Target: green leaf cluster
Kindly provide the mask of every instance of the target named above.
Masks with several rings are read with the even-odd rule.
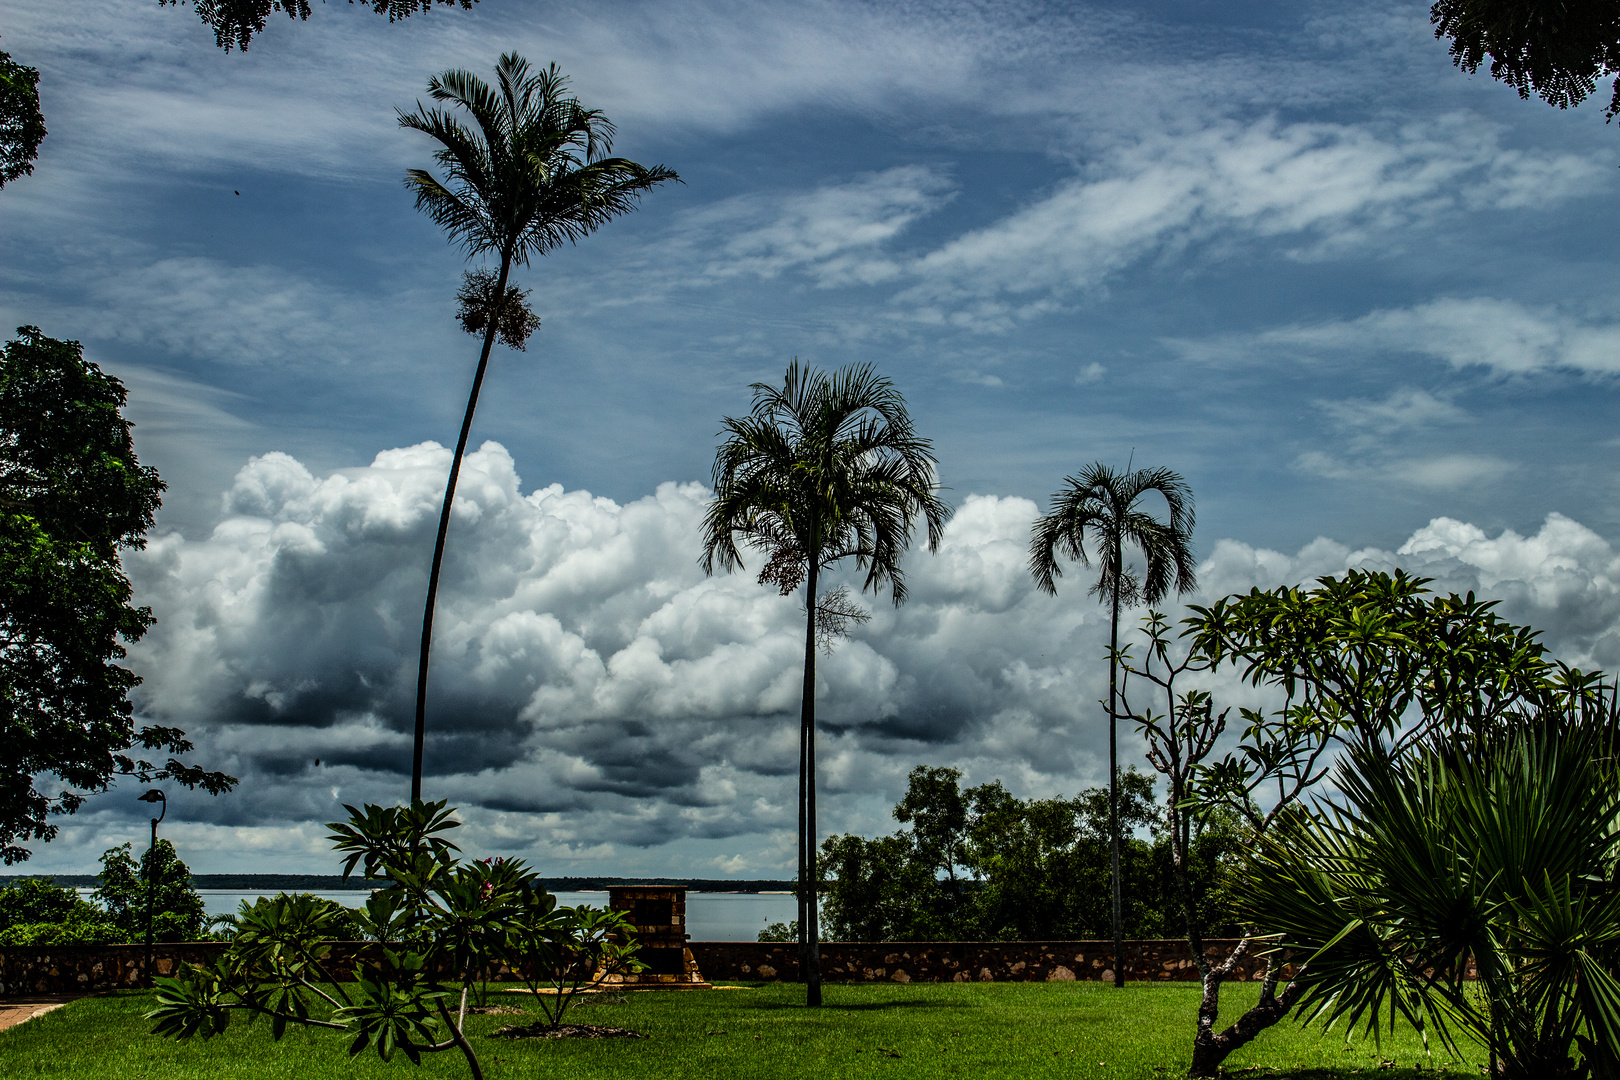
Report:
[[[51,878],[24,878],[0,890],[0,946],[49,946],[71,944],[100,944],[128,940],[123,930],[109,922],[104,911],[80,897],[75,890],[56,885]]]
[[[475,1052],[463,1033],[469,995],[483,996],[492,977],[518,978],[531,989],[551,1023],[558,1023],[575,996],[603,973],[638,969],[636,947],[623,913],[590,908],[560,908],[524,862],[504,859],[463,860],[447,834],[460,825],[444,802],[417,801],[406,807],[350,806],[348,821],[329,823],[331,841],[345,859],[344,874],[392,882],[370,894],[363,909],[349,909],[314,895],[280,895],[243,904],[234,918],[231,948],[211,965],[194,965],[159,983],[154,1032],[176,1038],[211,1037],[227,1029],[233,1011],[267,1017],[278,1040],[290,1024],[341,1030],[351,1035],[350,1054],[373,1050],[387,1061],[397,1051],[416,1063],[424,1053],[460,1050],[475,1080],[483,1075]],[[357,935],[373,943],[374,951],[347,982],[331,964],[334,943]]]
[[[106,850],[101,858],[100,884],[93,895],[109,923],[118,928],[123,941],[145,941],[149,911],[154,942],[196,941],[202,938],[207,920],[204,903],[193,886],[191,873],[168,840],[160,838],[155,845],[144,850],[136,862],[129,843]]]
[[[39,145],[47,133],[39,103],[37,69],[15,62],[8,53],[0,51],[0,187],[32,172]]]
[[[310,0],[158,0],[160,6],[180,6],[190,2],[201,21],[212,29],[218,46],[228,52],[234,47],[246,52],[253,37],[265,29],[267,19],[278,11],[297,21],[308,20],[312,11]],[[442,6],[469,10],[477,0],[358,0],[378,14],[386,14],[391,23],[402,20],[419,11],[427,11],[436,3]]]
[[[1620,73],[1620,8],[1604,0],[1436,0],[1429,13],[1437,38],[1450,38],[1450,54],[1459,69],[1472,74],[1488,59],[1491,76],[1514,87],[1523,99],[1533,93],[1562,110],[1579,104],[1595,91],[1599,80]],[[1618,84],[1605,114],[1611,119],[1620,112],[1620,88]]]
[[[1600,1080],[1620,1076],[1620,781],[1620,737],[1613,714],[1595,719],[1567,711],[1522,713],[1487,743],[1462,752],[1452,740],[1438,739],[1400,761],[1357,747],[1335,770],[1339,798],[1264,841],[1251,892],[1253,918],[1275,931],[1278,945],[1306,955],[1302,1013],[1329,1024],[1340,1019],[1378,1033],[1399,1017],[1450,1042],[1460,1033],[1488,1047],[1504,1078],[1587,1076]]]

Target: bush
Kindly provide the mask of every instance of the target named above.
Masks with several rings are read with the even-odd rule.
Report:
[[[74,890],[56,885],[51,878],[28,878],[0,890],[0,946],[42,946],[72,944],[99,944],[126,940],[123,932],[109,921],[103,911],[79,897]]]
[[[125,941],[145,941],[148,913],[148,884],[150,880],[153,939],[160,942],[196,941],[202,937],[207,918],[203,901],[194,889],[190,872],[169,841],[160,839],[155,846],[143,851],[138,865],[132,855],[130,843],[109,849],[102,856],[101,884],[93,895],[105,910],[105,919],[119,928]]]
[[[159,979],[154,1032],[179,1039],[209,1038],[226,1030],[234,1012],[270,1016],[276,1040],[293,1024],[348,1032],[351,1056],[372,1047],[386,1061],[398,1050],[417,1063],[422,1054],[460,1050],[475,1080],[483,1075],[475,1049],[463,1034],[468,997],[503,965],[529,986],[551,1025],[559,1024],[569,1003],[598,973],[640,969],[625,913],[584,907],[559,909],[529,867],[516,860],[461,861],[445,833],[459,826],[444,802],[416,801],[409,807],[349,807],[349,821],[328,823],[347,878],[360,866],[366,878],[386,876],[393,884],[370,894],[363,910],[348,909],[312,894],[280,895],[243,905],[235,917],[231,948],[209,966],[187,965],[173,979]],[[378,942],[376,967],[361,965],[353,983],[339,983],[328,965],[334,942],[358,935]]]

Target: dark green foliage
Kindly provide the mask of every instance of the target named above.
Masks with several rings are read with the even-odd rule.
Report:
[[[635,209],[643,193],[678,176],[664,166],[645,167],[627,159],[610,156],[616,127],[600,110],[588,110],[567,90],[567,80],[555,64],[533,73],[524,57],[509,52],[497,60],[495,89],[471,72],[455,69],[429,79],[428,94],[436,101],[454,106],[477,126],[471,128],[445,109],[418,106],[415,113],[398,112],[400,126],[427,134],[442,146],[433,156],[447,178],[442,182],[425,169],[407,170],[406,185],[418,205],[472,256],[493,252],[505,264],[523,264],[566,243],[576,243],[613,219]],[[490,295],[505,298],[505,265]]]
[[[788,923],[778,922],[769,924],[765,929],[758,933],[757,941],[767,943],[788,943],[798,939],[798,920],[793,920]]]
[[[1526,725],[1614,724],[1612,696],[1599,677],[1550,660],[1533,629],[1508,624],[1472,595],[1430,596],[1422,578],[1352,570],[1307,588],[1283,588],[1222,599],[1185,621],[1191,652],[1180,662],[1171,662],[1166,621],[1156,613],[1147,620],[1149,647],[1145,665],[1126,664],[1165,694],[1165,713],[1133,713],[1149,740],[1154,766],[1169,775],[1190,815],[1221,809],[1242,820],[1248,842],[1278,861],[1313,850],[1302,798],[1326,775],[1334,754],[1347,750],[1358,766],[1403,776],[1410,767],[1426,769],[1424,784],[1442,783],[1425,758],[1451,764],[1495,758],[1507,732]],[[1485,899],[1484,878],[1437,859],[1424,830],[1391,804],[1367,811],[1376,833],[1385,817],[1405,835],[1385,837],[1384,856],[1428,876],[1431,901],[1448,889],[1474,890],[1466,904],[1459,893],[1449,914],[1408,905],[1398,927],[1342,891],[1353,884],[1375,895],[1381,887],[1345,853],[1316,846],[1318,864],[1288,885],[1288,871],[1257,878],[1242,889],[1243,907],[1261,934],[1289,925],[1296,944],[1312,940],[1293,915],[1308,914],[1316,930],[1337,919],[1319,946],[1344,929],[1341,953],[1361,947],[1356,978],[1308,964],[1276,995],[1277,971],[1274,963],[1255,1009],[1221,1031],[1214,1025],[1225,968],[1199,960],[1206,990],[1196,1033],[1193,1076],[1216,1076],[1224,1060],[1306,997],[1321,1006],[1325,994],[1357,1016],[1380,978],[1389,991],[1380,1003],[1432,1020],[1435,999],[1423,985],[1448,976],[1420,941],[1441,920]],[[1238,747],[1218,760],[1209,759],[1227,718],[1204,691],[1175,692],[1176,673],[1209,671],[1230,663],[1250,682],[1280,694],[1280,708],[1240,710],[1245,725]],[[1512,824],[1516,843],[1534,842],[1537,826],[1526,818]],[[1398,957],[1365,949],[1374,936],[1405,952]],[[1520,880],[1519,868],[1501,866],[1503,889]],[[1490,853],[1475,851],[1464,857],[1478,869],[1490,863]],[[1452,828],[1430,805],[1428,826]]]
[[[896,818],[913,826],[887,837],[833,836],[823,844],[821,867],[826,877],[828,934],[838,940],[1034,940],[1097,939],[1110,931],[1108,788],[1092,788],[1071,799],[1016,799],[998,781],[962,790],[959,770],[919,767],[911,773],[909,791],[895,809]],[[1121,821],[1128,834],[1122,847],[1125,930],[1130,937],[1179,936],[1185,928],[1170,862],[1170,849],[1150,777],[1132,768],[1120,775]],[[1211,933],[1232,932],[1228,878],[1239,847],[1235,827],[1223,816],[1214,818],[1194,835],[1191,874]]]
[[[1495,602],[1480,601],[1473,595],[1432,596],[1423,577],[1349,570],[1341,577],[1322,577],[1314,588],[1286,587],[1223,598],[1208,607],[1194,606],[1188,623],[1195,652],[1212,667],[1233,664],[1251,684],[1272,686],[1287,696],[1287,706],[1272,718],[1245,713],[1251,724],[1280,722],[1303,748],[1334,741],[1395,757],[1438,732],[1465,741],[1486,737],[1499,723],[1524,709],[1555,709],[1572,697],[1590,697],[1597,689],[1597,677],[1569,669],[1549,659],[1536,631],[1508,623],[1494,613]],[[1211,767],[1206,789],[1243,791],[1265,755],[1235,755]]]
[[[367,877],[386,876],[392,884],[370,894],[364,909],[345,909],[318,896],[281,894],[242,905],[235,917],[230,951],[209,965],[190,965],[171,979],[159,980],[153,1032],[178,1039],[212,1038],[227,1031],[233,1011],[269,1017],[274,1039],[283,1039],[289,1025],[345,1033],[351,1057],[372,1048],[386,1062],[397,1051],[419,1065],[422,1054],[460,1050],[474,1080],[483,1076],[477,1053],[464,1034],[468,996],[501,965],[515,971],[533,991],[549,988],[541,1008],[554,1025],[593,974],[639,968],[623,913],[585,907],[561,909],[521,861],[492,859],[464,863],[443,833],[460,826],[442,801],[406,807],[349,807],[348,821],[329,823],[335,848],[346,855],[345,876],[361,865]],[[337,983],[328,964],[334,942],[358,937],[377,942],[379,963],[359,969],[354,983]]]
[[[154,471],[140,465],[133,451],[130,424],[119,414],[127,396],[121,383],[83,359],[79,343],[46,338],[37,328],[24,327],[0,351],[0,746],[0,854],[8,865],[30,857],[18,839],[49,840],[57,831],[49,816],[76,811],[87,792],[104,790],[116,775],[134,775],[145,781],[166,779],[218,793],[231,789],[234,778],[187,765],[172,757],[161,767],[124,753],[132,748],[182,754],[192,748],[178,729],[150,726],[135,730],[128,693],[140,679],[117,662],[153,621],[148,609],[131,606],[131,589],[119,563],[120,551],[142,547],[164,487]],[[53,793],[40,789],[54,778],[68,786]]]
[[[307,20],[311,14],[311,0],[158,0],[160,6],[180,6],[190,3],[202,21],[214,31],[217,45],[228,52],[233,46],[245,51],[254,35],[263,31],[267,20],[273,13],[280,12],[296,20]],[[399,21],[419,11],[427,11],[436,4],[469,10],[477,0],[357,0],[378,14],[386,14],[391,22]]]
[[[1620,73],[1620,7],[1610,0],[1436,0],[1430,14],[1436,37],[1451,39],[1450,54],[1459,68],[1473,74],[1488,58],[1492,77],[1511,85],[1526,99],[1533,93],[1561,109],[1579,104],[1594,92],[1598,81]],[[1620,87],[1618,83],[1605,114],[1611,119],[1620,111]]]
[[[1447,1042],[1460,1033],[1488,1046],[1501,1065],[1501,1076],[1516,1080],[1579,1075],[1569,1057],[1578,1044],[1592,1078],[1620,1077],[1620,876],[1620,773],[1615,762],[1620,743],[1613,716],[1525,713],[1489,742],[1461,754],[1451,741],[1436,741],[1398,762],[1360,747],[1339,764],[1335,777],[1342,798],[1267,841],[1251,892],[1253,917],[1309,956],[1302,1010],[1313,1018],[1364,1025],[1375,1034],[1398,1015],[1419,1028],[1435,1028]]]
[[[49,878],[31,878],[18,881],[0,891],[0,946],[37,946],[71,944],[94,944],[129,940],[121,930],[108,921],[104,912],[83,899],[72,889],[58,886]]]
[[[130,843],[106,850],[101,858],[100,884],[94,895],[104,911],[106,919],[118,928],[126,941],[145,941],[149,906],[152,914],[153,941],[176,942],[200,940],[207,920],[204,903],[193,887],[190,871],[167,839],[159,839],[156,845],[143,851],[138,864],[132,855]]]
[[[14,61],[7,52],[0,51],[0,187],[32,172],[39,145],[47,133],[40,108],[37,88],[39,76],[37,70]]]

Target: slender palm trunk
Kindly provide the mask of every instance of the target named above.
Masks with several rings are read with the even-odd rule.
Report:
[[[435,604],[448,528],[461,465],[481,388],[497,330],[497,319],[492,311],[455,450],[441,511],[426,598],[421,636],[416,704],[411,795],[413,802],[421,799],[425,734],[425,704]],[[512,258],[510,252],[503,252],[494,296],[497,303],[504,297]]]
[[[819,551],[811,556],[807,582],[807,620],[801,724],[802,753],[804,766],[801,777],[801,828],[799,881],[801,898],[801,969],[807,989],[806,1005],[819,1007],[822,1002],[818,933],[815,753],[815,638]]]
[[[1115,586],[1112,590],[1109,679],[1109,821],[1111,853],[1112,928],[1114,941],[1114,984],[1117,989],[1124,987],[1124,952],[1122,920],[1120,850],[1121,846],[1117,762],[1117,637],[1119,617],[1119,585],[1122,559],[1116,554],[1114,573]]]
[[[809,921],[807,911],[808,897],[805,887],[806,843],[807,829],[806,824],[807,744],[803,719],[803,700],[801,697],[801,723],[799,731],[798,747],[797,836],[798,845],[796,869],[797,933],[801,979],[808,966],[808,933]]]

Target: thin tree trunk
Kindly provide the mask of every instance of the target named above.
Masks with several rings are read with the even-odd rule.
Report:
[[[1205,971],[1189,1078],[1212,1078],[1221,1075],[1221,1065],[1231,1053],[1250,1042],[1264,1030],[1285,1017],[1304,991],[1302,966],[1280,995],[1276,992],[1283,962],[1275,956],[1268,958],[1259,1001],[1225,1029],[1217,1033],[1214,1026],[1218,1014],[1220,988],[1249,942],[1245,939],[1220,966]]]
[[[1111,604],[1110,662],[1109,667],[1109,797],[1111,864],[1112,924],[1114,943],[1114,986],[1122,989],[1125,983],[1120,854],[1121,840],[1120,832],[1117,757],[1116,679],[1117,675],[1117,636],[1119,616],[1119,587],[1121,560],[1116,552]]]
[[[815,639],[819,552],[814,550],[811,554],[807,583],[807,619],[801,723],[804,768],[801,783],[801,854],[800,875],[801,909],[801,969],[807,989],[806,1005],[819,1007],[822,1002],[817,918],[816,873],[815,696]]]
[[[472,1080],[484,1080],[484,1075],[474,1049],[466,1038],[461,1028],[454,1024],[442,998],[437,1001],[438,1010],[445,1024],[449,1028],[452,1040],[456,1047],[462,1051],[467,1062]]]
[[[411,796],[413,803],[421,798],[425,736],[425,706],[434,613],[443,555],[461,465],[481,388],[497,330],[498,320],[492,310],[455,450],[442,505],[425,604],[420,647],[415,719]],[[511,255],[503,252],[495,293],[497,304],[504,296],[511,263]]]

